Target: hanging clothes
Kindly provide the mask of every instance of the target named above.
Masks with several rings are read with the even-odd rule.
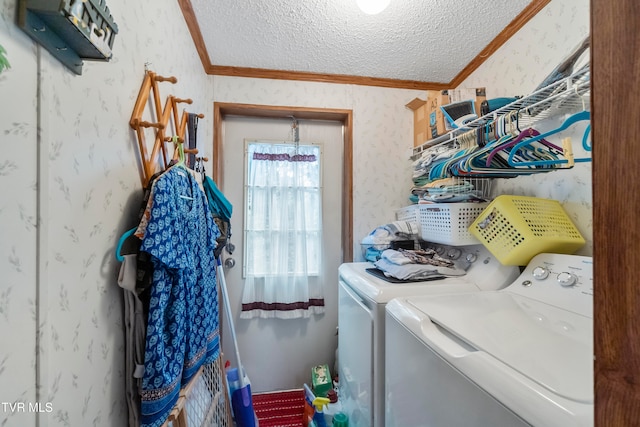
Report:
[[[197,150],[197,132],[198,122],[199,118],[197,114],[191,113],[187,113],[187,131],[188,139],[187,137],[188,148],[192,150]],[[192,168],[195,168],[196,156],[193,152],[188,154],[187,159],[187,165]]]
[[[127,403],[130,427],[140,426],[140,402],[139,384],[144,372],[144,352],[146,332],[146,322],[144,306],[136,290],[137,263],[136,262],[137,254],[124,255],[118,278],[118,285],[123,289],[124,303],[125,345],[125,396]]]
[[[174,166],[155,180],[148,205],[136,234],[142,241],[141,250],[150,254],[153,265],[153,274],[147,325],[144,371],[141,389],[141,427],[157,427],[163,424],[177,400],[181,385],[187,384],[203,363],[211,363],[217,358],[219,351],[219,326],[217,309],[216,268],[214,253],[219,232],[213,220],[206,197],[192,173],[183,167]]]
[[[220,232],[220,235],[217,241],[218,245],[214,254],[216,258],[220,257],[223,250],[232,235],[230,219],[232,214],[232,205],[224,195],[218,188],[214,181],[208,176],[204,175],[204,168],[203,170],[203,187],[209,203],[209,206],[213,215],[214,220]]]
[[[151,256],[148,252],[140,251],[140,240],[135,238],[135,243],[127,255],[120,254],[121,245],[130,233],[126,232],[121,239],[116,250],[116,258],[122,262],[118,278],[118,285],[123,289],[124,303],[125,351],[125,396],[127,403],[129,419],[129,427],[140,427],[140,411],[141,405],[140,390],[144,369],[144,358],[145,354],[147,322],[153,274],[153,266]],[[151,195],[152,183],[164,172],[153,174],[144,190],[137,221],[142,219]],[[131,234],[137,229],[133,228]]]

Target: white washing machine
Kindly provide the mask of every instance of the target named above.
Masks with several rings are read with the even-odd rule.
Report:
[[[384,390],[385,306],[391,299],[403,296],[467,292],[498,289],[513,282],[520,272],[518,267],[501,265],[482,245],[453,247],[439,244],[428,245],[442,256],[454,260],[457,266],[467,271],[465,276],[422,282],[392,283],[366,272],[375,266],[368,262],[342,264],[339,269],[339,331],[338,360],[340,380],[340,400],[344,411],[349,417],[350,427],[384,427]]]
[[[386,333],[386,427],[392,427],[481,427],[492,426],[593,427],[594,394],[593,389],[593,291],[592,258],[572,255],[542,254],[535,257],[515,282],[502,290],[468,294],[400,298],[387,304]]]

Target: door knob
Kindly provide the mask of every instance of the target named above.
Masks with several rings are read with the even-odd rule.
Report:
[[[233,268],[235,265],[236,264],[235,259],[231,258],[226,258],[224,262],[225,267],[229,268]]]

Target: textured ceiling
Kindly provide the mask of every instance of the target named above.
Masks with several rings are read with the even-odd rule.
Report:
[[[460,73],[532,0],[392,0],[388,8],[378,15],[367,15],[360,11],[354,0],[190,0],[212,65],[381,78],[427,82],[447,83]]]

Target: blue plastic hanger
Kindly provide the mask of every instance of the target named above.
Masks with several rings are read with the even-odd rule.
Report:
[[[116,259],[120,262],[124,262],[124,257],[120,254],[121,250],[124,243],[127,238],[134,234],[137,229],[137,227],[135,227],[125,232],[121,237],[118,242],[115,253]]]
[[[523,162],[514,160],[514,156],[519,149],[533,142],[543,139],[567,129],[574,124],[580,121],[590,121],[590,112],[585,110],[570,116],[557,128],[542,134],[528,138],[514,146],[509,153],[508,162],[511,166],[535,166],[568,163],[568,161],[564,159],[554,160],[542,160]],[[586,162],[591,161],[591,158],[581,158],[573,160],[576,162]],[[590,132],[590,127],[589,125],[585,133]],[[586,143],[583,135],[583,147]]]
[[[591,128],[590,123],[585,130],[585,131],[583,135],[582,144],[585,151],[591,151],[591,145],[588,141],[589,136]]]

